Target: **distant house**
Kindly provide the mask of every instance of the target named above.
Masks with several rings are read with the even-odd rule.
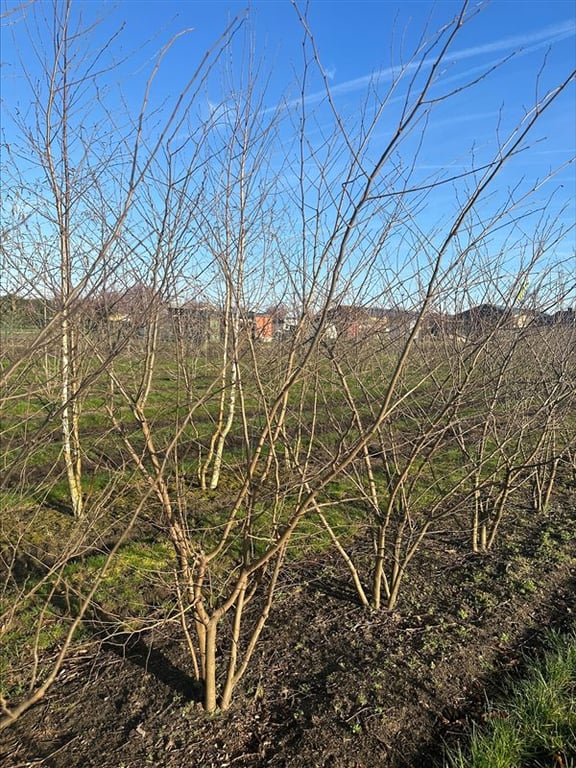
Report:
[[[568,309],[558,311],[552,315],[552,322],[556,325],[560,325],[568,327],[576,327],[576,311],[573,307]]]
[[[507,321],[508,327],[517,329],[526,328],[532,325],[536,325],[540,324],[541,313],[530,309],[512,309],[509,314]]]
[[[342,305],[330,310],[327,315],[325,333],[327,337],[338,338],[355,341],[367,338],[376,334],[389,333],[391,328],[391,311],[380,308],[370,308],[353,305]]]
[[[296,332],[299,324],[299,320],[297,316],[292,314],[283,314],[274,314],[274,333],[276,337],[283,338],[291,336]]]
[[[270,314],[252,313],[252,339],[270,343],[274,337],[274,317]]]
[[[533,310],[516,309],[489,304],[481,304],[450,316],[440,316],[433,323],[433,333],[438,334],[440,329],[443,333],[447,333],[456,336],[466,337],[478,335],[498,329],[509,330],[522,329],[534,324],[543,324],[542,316]]]
[[[453,327],[455,332],[466,335],[479,334],[503,325],[509,314],[509,310],[492,304],[482,304],[470,308],[454,315],[453,318]]]
[[[396,308],[380,310],[381,316],[381,322],[385,323],[385,330],[394,338],[399,339],[406,338],[413,330],[416,323],[418,322],[419,316],[419,312]],[[421,321],[417,337],[421,336],[423,332],[429,328],[429,321]]]
[[[222,320],[221,313],[215,308],[208,304],[190,301],[182,305],[171,305],[170,310],[175,337],[196,343],[200,347],[220,341],[222,334]]]

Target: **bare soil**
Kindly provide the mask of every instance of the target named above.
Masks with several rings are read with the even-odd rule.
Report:
[[[523,526],[510,525],[496,550],[482,555],[470,555],[464,542],[448,544],[439,535],[414,562],[397,612],[373,615],[360,609],[351,593],[345,569],[334,554],[324,554],[289,567],[253,664],[228,712],[208,717],[194,700],[195,686],[188,674],[186,651],[177,627],[165,626],[151,633],[92,646],[72,655],[47,697],[0,736],[0,764],[9,768],[39,766],[54,768],[142,768],[149,765],[170,768],[224,768],[228,766],[284,768],[417,768],[442,764],[442,745],[463,738],[468,720],[481,718],[486,695],[496,692],[505,672],[520,674],[526,653],[537,653],[544,628],[574,626],[576,607],[576,563],[569,536],[550,537],[553,530],[567,530],[574,522],[574,509],[566,509],[561,520],[535,520]]]

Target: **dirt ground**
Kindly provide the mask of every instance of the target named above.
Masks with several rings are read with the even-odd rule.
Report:
[[[262,638],[253,663],[229,712],[208,717],[193,700],[194,685],[187,675],[186,652],[177,629],[166,626],[155,632],[72,655],[47,697],[0,736],[0,764],[8,768],[46,766],[53,768],[225,768],[232,766],[251,768],[416,768],[441,764],[442,744],[460,739],[470,718],[480,718],[487,693],[496,692],[504,672],[521,672],[524,654],[537,652],[544,628],[574,626],[576,607],[576,565],[569,541],[559,542],[552,557],[547,556],[542,532],[537,525],[507,538],[508,543],[485,555],[471,555],[463,544],[449,549],[440,539],[415,561],[396,613],[372,615],[359,608],[350,592],[344,568],[332,553],[294,565],[286,575],[287,581]]]

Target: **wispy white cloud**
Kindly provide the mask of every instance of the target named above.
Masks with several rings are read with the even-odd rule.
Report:
[[[552,155],[556,155],[560,154],[563,155],[571,153],[574,153],[574,146],[566,146],[557,147],[552,149],[536,150],[531,154],[541,156]]]
[[[446,57],[445,63],[449,64],[475,57],[498,53],[504,56],[513,53],[518,56],[525,55],[563,40],[576,35],[576,22],[570,19],[563,22],[545,27],[536,31],[519,35],[509,36],[481,44],[454,51]],[[343,95],[363,90],[374,82],[387,82],[400,75],[400,67],[387,67],[365,75],[335,84],[331,88],[332,96]],[[436,60],[433,56],[422,61],[409,62],[403,69],[404,73],[409,73],[419,67],[430,68]],[[306,104],[312,104],[321,101],[326,95],[325,91],[321,90],[306,96]],[[289,107],[296,106],[301,103],[301,99],[296,99],[285,105]],[[456,77],[463,77],[468,73],[461,73]],[[496,62],[490,62],[487,66],[491,66]],[[326,76],[332,79],[326,71]]]
[[[549,26],[537,31],[516,36],[507,37],[477,46],[470,47],[453,53],[448,59],[457,60],[488,53],[518,50],[520,53],[536,44],[541,47],[567,38],[576,35],[576,21],[569,19],[563,22]]]

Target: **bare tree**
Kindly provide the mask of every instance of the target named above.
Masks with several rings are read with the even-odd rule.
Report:
[[[467,19],[468,9],[465,3],[455,27],[447,27],[439,37],[423,42],[413,61],[425,51],[427,57],[437,44],[441,49],[422,85],[418,83],[419,66],[406,66],[389,91],[393,94],[404,76],[411,82],[398,125],[388,148],[370,174],[360,163],[362,147],[356,147],[353,180],[367,178],[366,195],[353,210],[354,236],[361,230],[363,212],[376,215],[375,206],[402,200],[401,215],[396,207],[379,214],[387,222],[384,228],[368,239],[358,239],[371,271],[380,266],[382,245],[393,241],[394,214],[412,235],[415,254],[395,273],[392,264],[382,264],[381,273],[395,276],[396,286],[385,285],[381,296],[401,295],[409,284],[418,288],[407,309],[413,311],[403,340],[395,347],[389,344],[388,369],[382,372],[384,385],[376,397],[354,363],[342,359],[342,346],[329,352],[352,416],[330,422],[342,434],[335,455],[347,457],[341,469],[350,475],[351,491],[350,504],[361,502],[369,516],[368,530],[374,542],[371,594],[367,594],[364,581],[322,508],[330,505],[329,499],[317,504],[318,515],[350,569],[361,603],[380,607],[382,587],[388,608],[394,607],[406,568],[430,529],[441,520],[447,520],[472,499],[466,483],[475,471],[468,466],[454,477],[436,475],[435,465],[448,457],[454,430],[460,430],[459,414],[469,406],[465,396],[477,385],[476,374],[483,353],[493,375],[498,369],[488,345],[500,336],[501,325],[508,325],[528,279],[544,263],[544,249],[533,244],[546,242],[550,248],[566,235],[566,228],[557,220],[541,218],[542,226],[527,236],[525,246],[532,256],[520,269],[521,275],[499,313],[500,321],[490,323],[486,335],[471,348],[458,342],[449,351],[456,356],[457,377],[441,375],[444,366],[455,363],[435,353],[425,365],[417,363],[423,347],[417,341],[428,332],[438,310],[461,285],[474,288],[469,296],[502,295],[493,258],[489,266],[480,255],[491,232],[507,227],[530,203],[530,197],[539,190],[540,179],[516,197],[509,197],[500,208],[480,219],[477,212],[488,189],[494,184],[504,165],[519,151],[537,120],[575,78],[571,72],[562,84],[543,95],[507,138],[497,141],[492,159],[474,177],[456,214],[436,231],[426,232],[418,227],[418,207],[424,205],[429,193],[443,183],[439,178],[420,185],[410,179],[417,162],[400,173],[398,164],[393,163],[390,175],[384,173],[391,152],[401,147],[406,135],[418,133],[421,147],[432,108],[457,92],[431,97],[437,69],[458,29]],[[487,409],[476,401],[476,426],[468,424],[461,438],[466,451],[473,429],[489,430],[495,407],[500,411],[511,381],[505,354],[498,386],[487,389],[493,399]],[[517,479],[534,459],[531,451],[520,466],[509,467],[497,507],[503,510]],[[369,284],[368,300],[378,294],[361,268],[357,268],[350,283],[338,286],[358,299]],[[482,441],[487,450],[476,464],[481,475],[496,456],[492,441]],[[514,420],[515,447],[524,446],[530,422]],[[489,543],[493,541],[502,513],[494,514]],[[509,354],[521,354],[517,336],[509,344]],[[349,147],[352,143],[342,124],[338,122]],[[374,123],[363,127],[364,136],[369,136]],[[477,80],[458,89],[459,93],[476,84]],[[406,419],[414,424],[413,432],[406,428]],[[419,255],[422,250],[431,253],[427,260]],[[454,324],[453,338],[459,334],[458,324]],[[353,459],[357,454],[362,459],[358,467]],[[396,418],[403,428],[394,428]],[[473,528],[478,529],[477,512]]]
[[[21,625],[33,625],[33,661],[27,694],[14,704],[3,690],[2,728],[37,701],[53,683],[86,615],[93,610],[95,594],[153,490],[142,492],[129,519],[113,504],[120,526],[109,515],[118,487],[126,488],[134,474],[121,456],[113,461],[114,415],[106,422],[93,398],[114,402],[114,393],[102,389],[102,373],[111,370],[142,327],[147,329],[147,352],[153,359],[160,327],[162,284],[155,283],[132,304],[120,332],[110,333],[108,311],[97,317],[96,306],[113,285],[116,304],[127,301],[128,288],[152,270],[161,252],[146,254],[151,263],[138,263],[142,240],[158,223],[175,238],[182,235],[170,226],[172,211],[159,211],[151,205],[151,180],[170,182],[172,149],[206,77],[240,22],[235,18],[223,35],[203,57],[175,97],[158,112],[154,88],[157,73],[169,51],[187,29],[168,41],[154,60],[135,113],[124,101],[122,116],[110,100],[110,76],[121,62],[111,59],[117,34],[100,42],[98,22],[85,24],[82,15],[70,1],[26,6],[13,31],[21,54],[20,69],[31,107],[6,116],[14,131],[3,155],[7,194],[3,202],[6,226],[2,246],[3,278],[8,289],[25,300],[40,301],[45,310],[41,327],[27,326],[25,343],[16,335],[3,347],[2,400],[7,416],[2,428],[2,498],[13,506],[13,520],[2,529],[2,631],[10,639]],[[68,568],[82,554],[95,552],[105,543],[111,553],[101,562],[96,559],[93,582],[74,597],[63,619],[67,626],[58,655],[39,657],[63,591],[75,591]],[[43,527],[51,509],[62,506],[73,509],[74,524],[63,526],[65,545]],[[132,404],[137,414],[148,395],[152,381],[144,375]],[[38,528],[54,551],[45,551],[30,542],[30,532]],[[88,441],[81,441],[82,425],[97,424]],[[67,493],[62,493],[61,459],[64,465]],[[151,370],[154,361],[145,359],[144,372]],[[91,400],[84,414],[80,405]],[[82,463],[89,466],[87,481]],[[184,247],[172,240],[169,247]]]

